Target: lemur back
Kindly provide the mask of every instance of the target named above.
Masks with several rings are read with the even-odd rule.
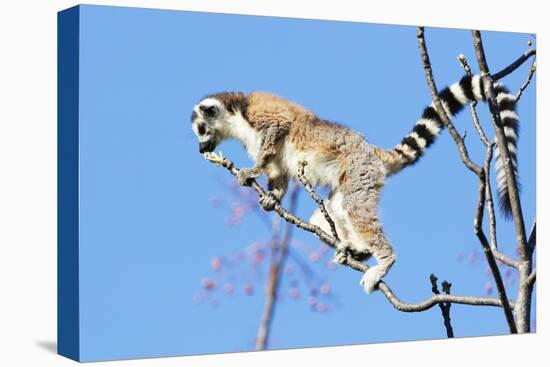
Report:
[[[370,293],[395,262],[395,254],[383,231],[378,216],[378,205],[382,188],[386,178],[417,162],[427,148],[431,146],[444,127],[432,104],[424,109],[423,113],[411,132],[393,149],[385,150],[368,143],[362,134],[339,124],[320,119],[314,113],[299,105],[267,93],[256,92],[248,94],[226,92],[208,96],[195,106],[192,114],[193,130],[199,139],[201,152],[213,151],[222,140],[239,139],[255,163],[254,167],[241,169],[238,176],[239,183],[245,185],[252,179],[265,173],[268,179],[269,194],[260,199],[260,205],[267,210],[272,210],[275,202],[280,201],[286,192],[289,179],[297,176],[299,162],[303,160],[308,163],[306,175],[311,183],[318,186],[328,186],[331,191],[325,205],[335,223],[341,242],[335,255],[336,261],[343,262],[349,254],[360,261],[374,256],[378,264],[368,269],[359,283]],[[440,92],[439,96],[448,116],[454,116],[470,101],[485,101],[484,90],[480,76],[465,76],[458,82]],[[501,84],[497,82],[495,89],[514,169],[517,175],[517,162],[516,153],[518,122],[515,97]],[[505,215],[510,215],[510,206],[502,164],[497,163],[497,184],[501,208]],[[325,230],[330,231],[328,224],[318,208],[309,221]]]

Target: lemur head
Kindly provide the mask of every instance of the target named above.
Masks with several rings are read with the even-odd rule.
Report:
[[[247,105],[245,96],[241,93],[218,93],[204,98],[199,103],[195,105],[191,116],[192,128],[199,141],[199,149],[200,153],[212,152],[217,146],[223,140],[231,137],[231,118],[238,113],[245,114]]]
[[[211,152],[216,148],[220,141],[222,126],[224,123],[223,118],[225,114],[225,108],[217,99],[207,97],[194,106],[191,118],[192,128],[199,141],[199,149],[200,153]]]

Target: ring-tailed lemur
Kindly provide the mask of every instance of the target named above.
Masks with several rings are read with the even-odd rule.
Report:
[[[363,275],[360,283],[368,293],[373,291],[382,277],[386,274],[396,259],[393,249],[384,234],[378,216],[379,197],[386,178],[415,163],[432,143],[444,127],[432,104],[426,108],[411,132],[393,149],[385,150],[368,143],[361,134],[341,125],[320,119],[313,113],[301,106],[268,93],[256,92],[245,95],[239,92],[225,92],[208,96],[195,105],[191,117],[193,130],[199,140],[200,153],[212,152],[221,141],[228,139],[239,139],[255,163],[254,167],[241,169],[238,175],[238,182],[243,185],[265,173],[268,179],[269,194],[260,198],[260,205],[266,210],[272,210],[275,202],[280,201],[287,190],[288,180],[297,176],[299,162],[303,160],[308,162],[306,176],[313,185],[328,186],[331,190],[326,206],[336,225],[337,231],[342,240],[335,254],[336,261],[343,262],[348,254],[359,260],[365,260],[373,256],[378,262]],[[469,102],[486,100],[480,76],[464,76],[460,81],[442,90],[439,95],[447,115],[454,116]],[[496,83],[495,88],[508,146],[514,167],[517,167],[516,153],[518,117],[515,111],[516,99],[502,84]],[[509,216],[510,206],[502,164],[497,166],[498,190],[502,211]],[[329,225],[318,208],[309,221],[330,233]]]

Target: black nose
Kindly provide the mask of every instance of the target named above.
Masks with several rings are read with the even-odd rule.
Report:
[[[211,152],[214,150],[215,146],[213,142],[211,141],[208,141],[204,142],[200,142],[199,145],[199,151],[200,153]]]

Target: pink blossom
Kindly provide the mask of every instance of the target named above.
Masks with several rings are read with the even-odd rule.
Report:
[[[296,288],[290,288],[289,291],[289,295],[291,299],[296,300],[300,298],[300,293],[298,289]]]
[[[331,289],[331,288],[330,284],[326,283],[324,283],[320,288],[320,293],[326,295],[330,293]]]
[[[318,253],[314,251],[313,251],[309,254],[309,258],[311,262],[315,262],[319,261],[320,257],[319,253]]]
[[[493,286],[492,282],[488,281],[490,282],[487,282],[484,289],[485,289],[485,293],[489,295],[492,294],[493,290]]]
[[[221,269],[222,267],[222,262],[221,258],[216,256],[212,258],[210,264],[213,269],[217,271]]]
[[[254,292],[254,287],[250,284],[248,284],[243,287],[244,294],[245,293],[247,295],[252,295]]]
[[[260,250],[259,250],[254,253],[254,257],[253,262],[256,264],[258,264],[262,262],[264,258],[264,255],[262,251]]]
[[[212,290],[215,289],[216,285],[213,281],[208,278],[204,277],[201,281],[202,286],[206,289],[208,290]]]
[[[320,302],[318,303],[317,303],[315,307],[316,311],[320,313],[324,313],[328,311],[328,306],[324,303]]]

